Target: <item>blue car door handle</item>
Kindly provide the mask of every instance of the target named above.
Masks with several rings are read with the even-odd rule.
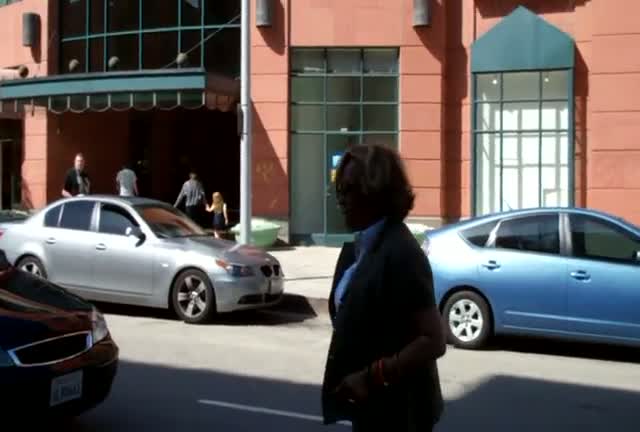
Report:
[[[489,260],[489,261],[481,265],[490,270],[494,270],[500,268],[500,265],[494,260]]]
[[[578,271],[574,271],[570,273],[571,277],[577,280],[586,281],[590,279],[590,275],[585,271],[579,270]]]

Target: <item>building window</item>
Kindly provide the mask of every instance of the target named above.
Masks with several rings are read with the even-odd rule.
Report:
[[[335,169],[341,155],[348,147],[365,143],[378,143],[396,148],[398,135],[398,49],[354,49],[338,48],[334,49],[296,48],[291,51],[290,79],[291,101],[290,108],[291,154],[291,231],[294,236],[314,233],[337,234],[346,232],[342,217],[338,211],[333,184]]]
[[[570,138],[573,134],[573,123],[570,118],[571,70],[498,73],[474,73],[474,134],[476,177],[475,181],[476,195],[476,214],[484,214],[514,209],[570,205],[570,163],[572,163]]]
[[[77,73],[170,68],[179,67],[175,61],[180,52],[187,54],[187,61],[180,67],[203,67],[209,71],[235,77],[239,75],[240,61],[240,3],[236,0],[60,0],[61,32],[61,56],[60,73]],[[117,57],[117,63],[109,62]]]

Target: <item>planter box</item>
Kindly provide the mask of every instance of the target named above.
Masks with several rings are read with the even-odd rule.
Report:
[[[250,243],[255,246],[265,248],[271,247],[276,243],[281,226],[265,219],[256,218],[251,220],[251,238]],[[237,238],[240,234],[240,224],[236,225],[230,230]]]

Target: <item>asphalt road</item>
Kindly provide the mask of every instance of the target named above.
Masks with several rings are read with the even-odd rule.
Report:
[[[100,407],[65,426],[64,430],[80,432],[119,431],[279,431],[350,431],[350,426],[323,427],[320,419],[319,390],[330,329],[327,318],[268,312],[235,315],[208,326],[188,326],[161,313],[121,308],[107,308],[107,318],[112,332],[121,349],[121,366],[110,398]],[[439,365],[447,404],[445,416],[437,431],[447,431],[594,431],[637,432],[640,421],[640,357],[637,350],[617,349],[529,340],[520,341],[500,340],[492,350],[473,352],[450,349]]]

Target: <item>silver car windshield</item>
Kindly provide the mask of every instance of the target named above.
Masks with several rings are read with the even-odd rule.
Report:
[[[203,236],[209,235],[205,230],[178,210],[168,206],[141,205],[135,207],[136,210],[144,220],[155,235],[161,238],[169,238]]]

